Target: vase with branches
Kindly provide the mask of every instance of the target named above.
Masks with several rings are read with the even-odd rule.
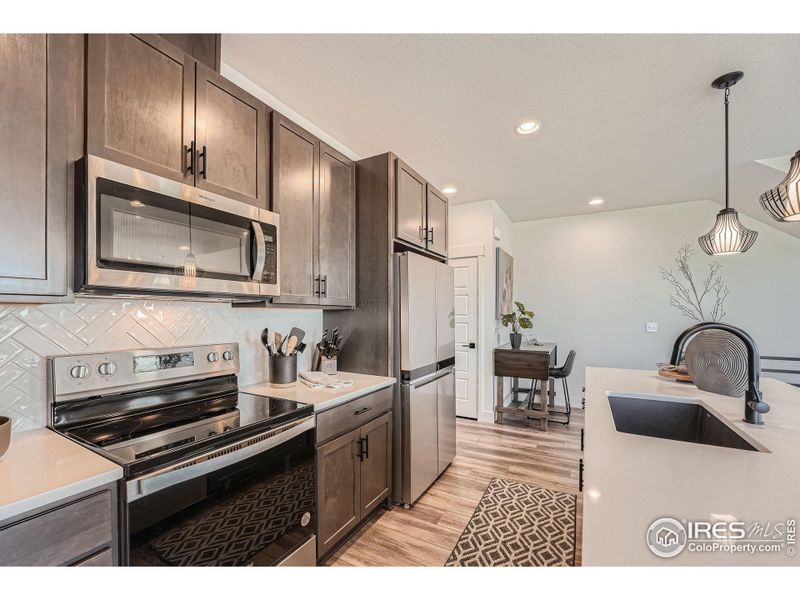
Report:
[[[676,308],[685,316],[698,322],[709,321],[720,321],[726,314],[724,304],[730,292],[720,272],[721,266],[719,262],[715,261],[709,264],[706,274],[702,281],[696,282],[691,263],[695,252],[692,244],[686,243],[679,248],[675,260],[676,270],[659,267],[661,277],[672,286],[673,290],[669,297],[670,305]]]

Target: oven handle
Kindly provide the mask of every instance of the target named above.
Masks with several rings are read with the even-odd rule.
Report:
[[[196,457],[193,457],[167,467],[128,481],[126,484],[128,504],[132,502],[168,487],[194,478],[235,463],[277,446],[315,427],[315,418],[313,415],[278,427],[270,431],[260,433]]]
[[[258,281],[262,281],[266,257],[266,243],[264,234],[260,223],[253,220],[251,224],[254,231],[256,246],[256,259],[252,277],[253,280]]]

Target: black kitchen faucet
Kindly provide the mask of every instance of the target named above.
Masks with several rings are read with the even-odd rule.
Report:
[[[683,353],[684,347],[689,338],[702,331],[713,329],[724,331],[734,335],[740,339],[746,347],[748,362],[748,388],[745,394],[745,412],[744,421],[752,424],[763,425],[762,414],[769,412],[770,406],[762,401],[759,383],[760,379],[760,355],[756,344],[752,337],[740,328],[725,323],[709,322],[702,322],[688,328],[678,336],[674,344],[671,360],[671,364],[678,365]]]

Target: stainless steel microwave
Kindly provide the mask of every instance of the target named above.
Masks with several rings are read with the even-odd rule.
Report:
[[[76,292],[93,294],[158,295],[223,299],[279,296],[279,216],[275,213],[178,182],[93,156],[89,154],[77,162],[76,225]]]

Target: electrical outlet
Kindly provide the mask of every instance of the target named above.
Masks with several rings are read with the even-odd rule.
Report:
[[[651,333],[659,332],[658,331],[658,323],[656,322],[647,322],[646,325],[646,332]]]

